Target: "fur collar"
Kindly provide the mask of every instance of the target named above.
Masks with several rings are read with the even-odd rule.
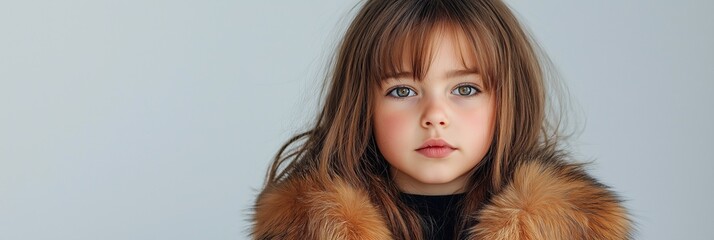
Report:
[[[618,197],[605,186],[586,174],[581,165],[568,163],[555,159],[536,159],[522,163],[517,167],[512,181],[500,192],[495,194],[487,205],[475,214],[480,222],[469,229],[470,236],[474,239],[627,239],[631,237],[631,222]],[[391,239],[389,230],[382,215],[370,201],[367,193],[363,190],[351,187],[347,184],[338,182],[329,186],[320,186],[308,178],[291,177],[277,186],[268,186],[257,198],[253,220],[252,238],[257,239]]]

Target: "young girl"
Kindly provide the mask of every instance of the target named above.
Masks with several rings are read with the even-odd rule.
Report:
[[[278,153],[269,172],[266,184],[256,201],[252,236],[256,239],[625,239],[630,237],[631,223],[617,196],[584,172],[580,164],[569,163],[568,156],[560,147],[558,129],[546,119],[544,73],[532,43],[507,6],[499,0],[370,0],[365,3],[348,29],[341,44],[331,76],[322,110],[313,128],[290,139]]]

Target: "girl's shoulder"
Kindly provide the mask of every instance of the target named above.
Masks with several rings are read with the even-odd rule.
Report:
[[[587,173],[583,168],[584,164],[574,163],[564,160],[566,155],[550,154],[539,154],[526,159],[515,168],[511,181],[498,193],[494,195],[488,204],[477,213],[479,223],[470,230],[479,239],[631,239],[632,224],[627,211],[623,206],[619,196]]]
[[[542,154],[531,156],[516,167],[512,178],[502,190],[494,194],[489,202],[478,212],[465,214],[477,217],[478,223],[466,230],[476,239],[631,239],[631,221],[617,194],[586,173],[582,165],[564,160],[564,155]],[[377,207],[370,201],[369,194],[365,190],[351,186],[343,181],[336,180],[327,184],[321,183],[308,175],[296,175],[266,187],[256,200],[252,234],[255,239],[391,239],[389,228]]]
[[[352,187],[343,181],[335,180],[328,184],[323,184],[309,176],[290,176],[278,183],[266,187],[256,201],[253,218],[253,229],[252,234],[254,239],[390,239],[390,231],[378,210],[370,201],[368,193],[358,188]]]

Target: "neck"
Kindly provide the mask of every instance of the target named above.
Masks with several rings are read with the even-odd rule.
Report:
[[[436,181],[432,183],[426,183],[410,177],[403,173],[396,170],[393,175],[393,179],[399,188],[404,193],[418,195],[436,196],[439,195],[449,195],[463,193],[465,192],[465,187],[468,180],[468,174],[465,174],[450,181],[441,181],[443,182]]]

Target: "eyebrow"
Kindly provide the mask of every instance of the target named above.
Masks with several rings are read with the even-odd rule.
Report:
[[[461,69],[459,70],[454,70],[447,72],[446,77],[447,78],[452,78],[466,76],[466,75],[479,74],[479,72],[475,69]]]
[[[407,78],[413,76],[413,73],[408,71],[405,71],[401,72],[389,74],[384,78],[386,79],[396,79]]]
[[[452,78],[465,76],[475,74],[479,74],[479,72],[475,69],[459,69],[457,70],[452,70],[447,72],[446,74],[446,78]],[[390,79],[391,78],[396,79],[405,78],[409,78],[413,76],[413,73],[408,71],[403,71],[405,72],[400,72],[393,74],[388,75],[386,79]]]

